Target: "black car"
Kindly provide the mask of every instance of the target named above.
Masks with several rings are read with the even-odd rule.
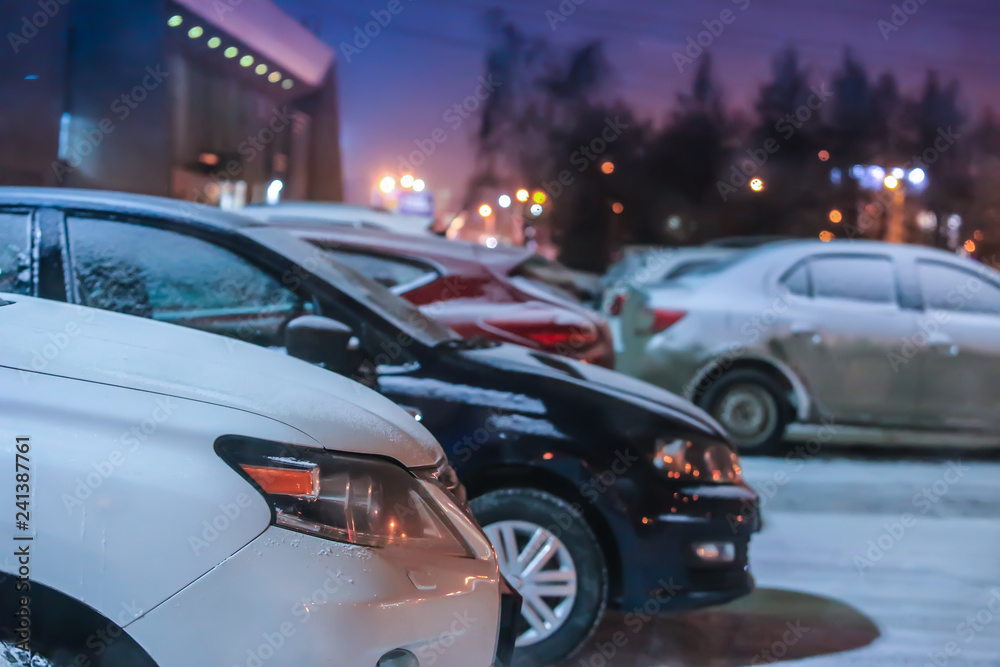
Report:
[[[748,542],[757,525],[757,496],[741,479],[738,459],[721,428],[702,411],[670,393],[610,371],[514,346],[462,339],[378,285],[286,233],[216,209],[173,200],[93,191],[0,188],[0,290],[71,302],[181,324],[276,348],[365,381],[411,411],[439,439],[470,497],[474,513],[493,541],[504,573],[523,595],[517,651],[529,664],[559,661],[584,644],[610,603],[634,615],[723,603],[748,593],[753,586],[747,559]],[[455,485],[446,467],[441,481]],[[35,362],[44,371],[43,354]]]

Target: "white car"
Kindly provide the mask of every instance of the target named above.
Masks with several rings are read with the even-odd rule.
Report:
[[[237,213],[274,226],[279,226],[283,223],[326,223],[357,228],[374,229],[401,234],[423,236],[430,235],[434,221],[432,217],[389,212],[365,206],[331,202],[288,202],[272,205],[252,205],[241,208]]]
[[[0,518],[0,665],[171,667],[335,664],[392,667],[492,665],[512,651],[513,634],[498,645],[503,585],[491,544],[440,479],[449,471],[438,442],[406,412],[372,390],[310,364],[235,340],[135,317],[15,295],[0,295],[0,494],[5,506]],[[29,664],[24,648],[38,654]]]

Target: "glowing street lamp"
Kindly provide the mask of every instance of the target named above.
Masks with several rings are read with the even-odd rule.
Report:
[[[522,202],[526,202],[529,197],[529,192],[525,189],[519,189],[516,193],[515,197],[518,201]]]
[[[765,186],[763,180],[760,178],[753,178],[749,184],[750,189],[755,192],[759,192],[763,191]]]
[[[898,187],[899,183],[898,179],[894,176],[890,174],[890,175],[885,176],[883,182],[886,188],[892,190],[896,189]]]
[[[531,214],[535,217],[537,217],[541,215],[543,211],[543,205],[535,203],[531,205],[529,210]]]
[[[512,204],[510,196],[506,194],[502,194],[498,199],[498,203],[501,208],[507,208]]]
[[[823,242],[829,242],[833,240],[834,236],[830,231],[824,230],[819,233],[819,239]]]
[[[491,215],[492,211],[491,207],[485,203],[480,206],[478,211],[481,216],[485,218],[489,217]]]
[[[843,217],[841,212],[836,209],[832,209],[829,214],[829,221],[836,224],[841,222]]]
[[[541,191],[536,191],[532,196],[533,202],[537,204],[543,204],[547,202],[547,197],[545,193]]]
[[[409,174],[405,174],[400,179],[400,185],[405,188],[411,188],[413,185],[415,180],[413,176]]]
[[[614,172],[615,166],[613,162],[609,161],[605,161],[601,166],[601,171],[605,174],[610,174]]]
[[[412,187],[415,192],[420,192],[424,190],[426,185],[423,179],[415,179],[413,182]]]
[[[392,191],[395,187],[396,183],[395,179],[391,176],[386,176],[380,181],[379,186],[380,190],[384,193],[388,193]]]

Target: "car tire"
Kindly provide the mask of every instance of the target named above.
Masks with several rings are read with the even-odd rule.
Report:
[[[712,383],[699,398],[698,404],[724,427],[741,455],[761,455],[777,453],[783,441],[785,430],[792,417],[792,411],[785,392],[777,382],[764,373],[753,370],[737,370],[723,375]]]
[[[603,617],[608,600],[608,572],[601,547],[582,514],[570,504],[551,494],[534,489],[513,488],[489,492],[470,501],[474,514],[494,544],[502,572],[523,597],[522,610],[517,629],[518,637],[514,661],[516,665],[535,667],[557,663],[572,656],[593,633]],[[560,580],[571,577],[568,567],[572,569],[573,599],[538,595],[533,594],[533,574],[547,573],[544,584],[548,590],[564,593],[559,583],[548,583],[556,576]],[[533,560],[525,547],[533,540],[547,546],[544,565],[533,571],[530,567]],[[558,620],[539,631],[537,627],[543,616],[536,611],[539,604],[546,606]],[[506,554],[514,550],[527,557],[520,565]],[[512,533],[515,540],[514,549],[508,546]]]

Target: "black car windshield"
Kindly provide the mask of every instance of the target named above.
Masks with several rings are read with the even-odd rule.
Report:
[[[327,253],[276,229],[253,228],[245,230],[248,234],[263,240],[270,246],[301,266],[311,269],[317,257],[324,261],[322,269],[313,272],[356,301],[364,305],[411,337],[429,346],[435,346],[448,341],[462,340],[460,336],[451,329],[426,315],[417,308],[379,284],[333,258]]]

